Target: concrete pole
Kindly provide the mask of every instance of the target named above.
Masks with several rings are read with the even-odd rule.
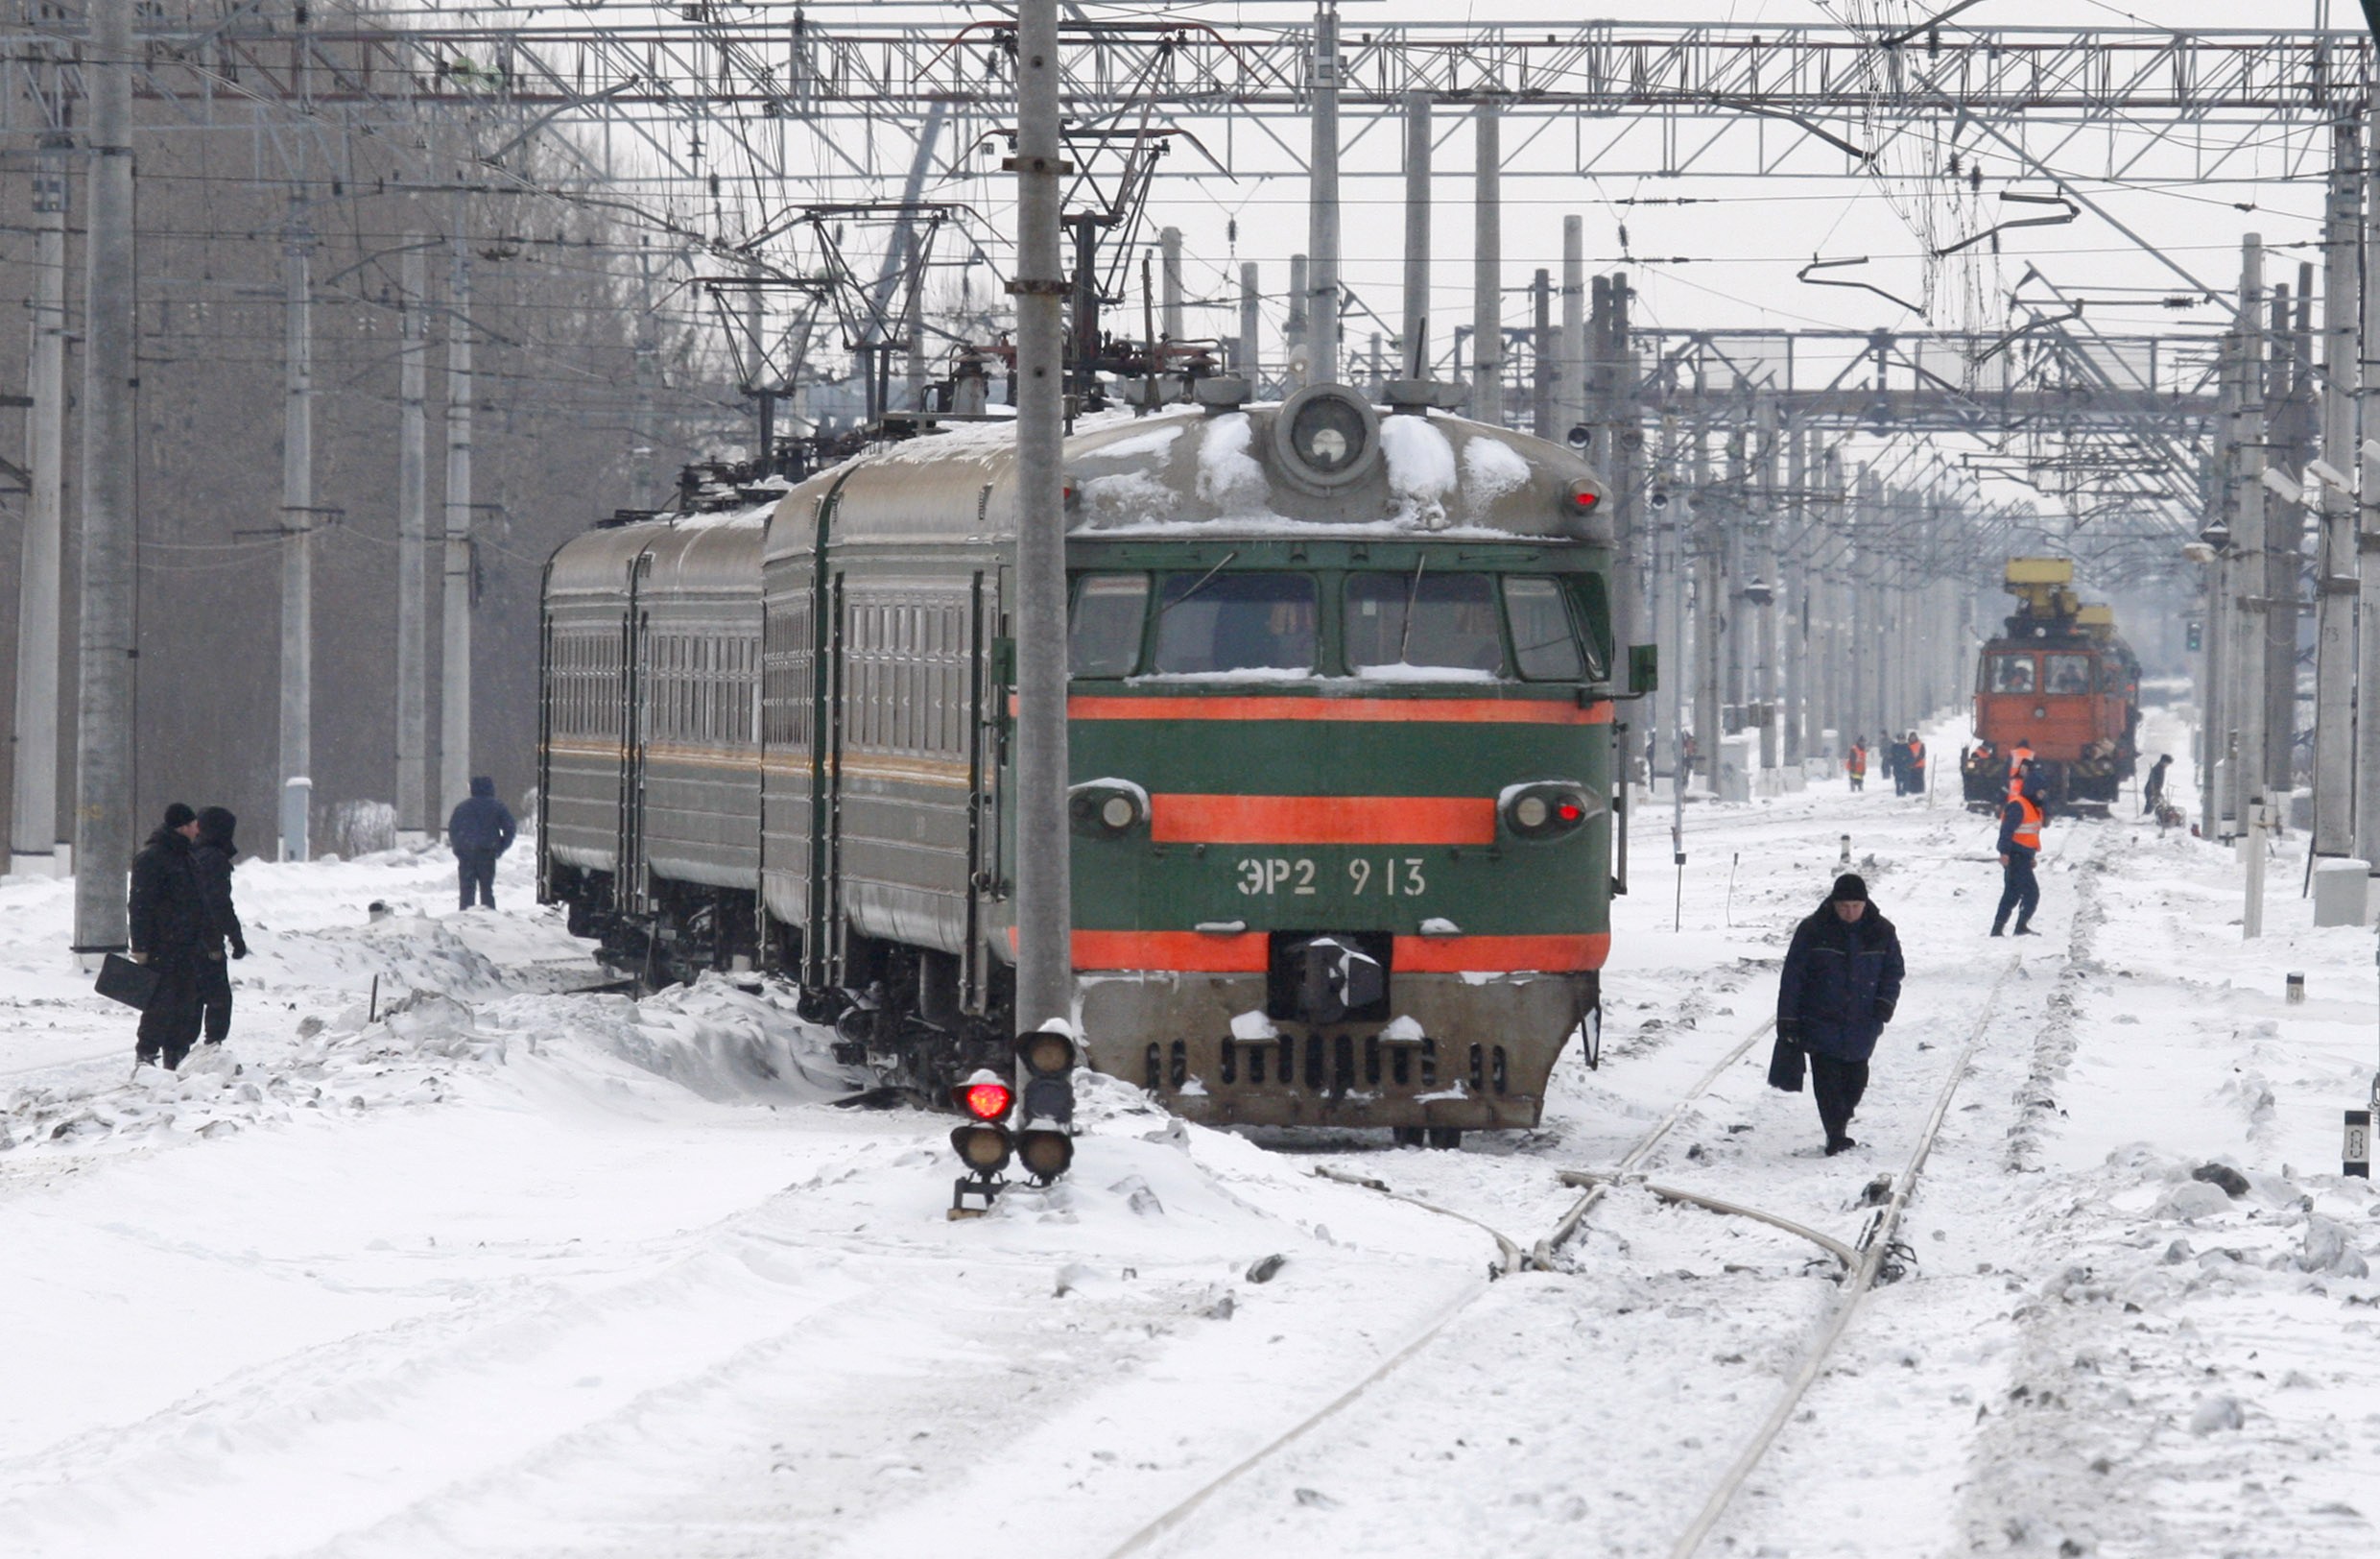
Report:
[[[27,439],[29,490],[20,561],[11,824],[11,873],[47,876],[61,871],[57,806],[62,538],[62,471],[67,324],[65,241],[67,187],[64,160],[51,150],[36,160],[33,183],[34,241],[33,302],[27,363]]]
[[[1018,756],[1016,909],[1018,955],[1014,1015],[1021,1031],[1073,1019],[1070,843],[1066,812],[1068,780],[1065,544],[1062,509],[1061,297],[1064,285],[1059,254],[1059,127],[1057,0],[1022,0],[1019,11],[1017,330],[1019,391],[1017,447],[1017,543]]]
[[[2232,545],[2238,559],[2233,569],[2235,728],[2238,733],[2239,782],[2232,800],[2243,808],[2264,796],[2263,761],[2268,731],[2265,611],[2266,491],[2263,485],[2266,433],[2263,256],[2260,235],[2249,234],[2243,241],[2241,292],[2237,326],[2241,343]],[[2235,814],[2244,827],[2247,813]]]
[[[1475,220],[1471,416],[1481,421],[1501,425],[1504,420],[1502,315],[1501,304],[1500,106],[1492,99],[1483,99],[1474,109],[1476,167],[1474,200]]]
[[[1554,411],[1556,354],[1552,319],[1551,274],[1544,268],[1537,268],[1532,276],[1532,344],[1533,367],[1531,407],[1532,433],[1538,439],[1555,439]]]
[[[1182,234],[1178,227],[1165,227],[1159,232],[1160,267],[1160,328],[1165,341],[1178,342],[1185,338]]]
[[[1691,532],[1693,538],[1695,699],[1694,731],[1705,765],[1703,775],[1715,783],[1723,717],[1725,582],[1722,577],[1717,505],[1707,503],[1694,516]],[[1699,495],[1708,488],[1706,432],[1699,419],[1691,433],[1691,486]]]
[[[471,775],[473,520],[471,463],[474,389],[470,261],[467,248],[458,232],[453,247],[445,383],[445,468],[440,780],[439,812],[432,821],[442,829],[446,814],[467,795]]]
[[[281,530],[280,671],[278,737],[280,780],[279,858],[284,861],[311,860],[311,594],[316,508],[313,495],[310,268],[314,238],[296,210],[285,242],[285,382]]]
[[[1764,711],[1758,729],[1759,758],[1765,772],[1778,767],[1783,718],[1778,696],[1778,592],[1776,535],[1779,507],[1776,482],[1781,422],[1773,392],[1763,391],[1757,399],[1754,456],[1760,512],[1752,536],[1754,583],[1763,598],[1755,602],[1754,675],[1751,695]]]
[[[1261,396],[1260,364],[1261,311],[1258,265],[1254,262],[1243,262],[1240,269],[1239,329],[1234,372],[1250,384],[1251,393]]]
[[[2231,836],[2224,820],[2231,816],[2229,750],[2233,703],[2230,696],[2231,656],[2230,560],[2227,545],[2206,564],[2199,744],[2202,833],[2211,840]],[[2228,524],[2237,450],[2238,342],[2228,331],[2218,340],[2217,412],[2211,426],[2214,444],[2202,485],[2205,530]]]
[[[2302,564],[2309,536],[2319,539],[2316,511],[2297,501],[2274,495],[2268,487],[2265,527],[2264,629],[2266,679],[2264,707],[2267,726],[2263,777],[2274,814],[2267,823],[2277,833],[2286,833],[2285,799],[2295,787],[2295,740],[2297,729],[2297,669]],[[2301,263],[2297,291],[2276,284],[2272,290],[2270,353],[2267,380],[2266,464],[2296,484],[2315,453],[2319,414],[2314,402],[2311,300],[2313,265]]]
[[[1587,379],[1589,372],[1586,320],[1587,288],[1583,253],[1583,219],[1575,214],[1563,217],[1563,253],[1560,297],[1559,348],[1556,355],[1555,437],[1566,440],[1571,428],[1588,421]],[[1596,408],[1597,418],[1616,435],[1617,406],[1607,402]],[[1602,344],[1594,354],[1599,368],[1615,356]],[[1621,461],[1610,460],[1611,469],[1604,472],[1607,479],[1617,479]]]
[[[2313,850],[2317,855],[2344,856],[2354,849],[2354,611],[2359,573],[2353,495],[2324,483],[2320,487],[2320,542],[2317,552],[2315,768]],[[2334,125],[2333,159],[2324,225],[2323,387],[2321,394],[2321,458],[2333,470],[2350,478],[2354,469],[2356,419],[2361,372],[2358,360],[2359,243],[2363,192],[2359,129],[2351,118]]]
[[[126,874],[133,852],[135,472],[137,459],[133,163],[130,131],[132,0],[93,0],[91,47],[85,64],[89,137],[82,516],[83,543],[77,742],[75,950],[88,959],[125,947],[128,919]]]
[[[1807,480],[1807,428],[1788,421],[1784,430],[1787,493],[1783,511],[1789,540],[1783,563],[1781,684],[1778,700],[1783,712],[1779,753],[1783,765],[1798,765],[1805,753],[1808,705],[1807,629],[1809,614],[1809,580],[1806,566],[1808,508],[1805,495]]]
[[[1747,595],[1747,496],[1749,492],[1748,427],[1740,422],[1726,436],[1726,499],[1715,507],[1720,535],[1719,563],[1722,588],[1721,647],[1724,663],[1723,720],[1729,719],[1725,710],[1736,711],[1727,728],[1729,734],[1742,729],[1749,698],[1753,614]]]
[[[426,700],[426,396],[428,350],[426,238],[410,234],[400,260],[400,438],[398,462],[396,807],[400,841],[417,847],[429,838]],[[651,446],[639,436],[649,475]],[[640,347],[638,368],[645,362]]]
[[[2356,855],[2374,864],[2375,874],[2380,875],[2380,719],[2368,704],[2359,711],[2354,753]],[[2357,684],[2360,689],[2380,690],[2380,566],[2361,567],[2358,576],[2361,630],[2357,649]],[[2360,474],[2358,514],[2360,549],[2380,549],[2380,463],[2362,457],[2359,443]],[[2380,360],[2380,277],[2365,287],[2361,299],[2361,356]],[[2367,245],[2376,242],[2371,228],[2380,223],[2380,132],[2364,165],[2366,203],[2363,217]],[[2359,384],[2357,397],[2363,441],[2380,437],[2380,374],[2367,374]],[[2380,81],[2372,84],[2366,119],[2380,126]],[[2365,699],[2380,698],[2380,691],[2364,693]]]
[[[1660,422],[1659,483],[1669,501],[1657,512],[1650,510],[1663,619],[1660,654],[1663,713],[1660,725],[1666,754],[1674,755],[1676,743],[1686,728],[1687,690],[1693,679],[1688,658],[1689,633],[1686,606],[1688,565],[1686,539],[1690,520],[1679,477],[1679,425],[1675,414],[1664,413]]]
[[[1388,376],[1385,352],[1385,340],[1381,333],[1375,330],[1369,334],[1367,363],[1367,392],[1376,402],[1383,396]]]
[[[1410,90],[1404,96],[1405,125],[1405,229],[1401,358],[1403,375],[1414,378],[1429,378],[1431,362],[1429,344],[1430,314],[1432,190],[1431,185],[1432,148],[1431,99],[1427,91]]]
[[[1290,283],[1288,308],[1283,329],[1284,350],[1283,396],[1313,382],[1307,311],[1310,295],[1309,257],[1303,253],[1293,253],[1290,262]]]
[[[633,373],[634,377],[631,460],[631,507],[642,512],[654,509],[655,411],[659,350],[648,241],[640,238],[638,254],[639,308],[633,337]],[[427,294],[409,291],[417,307]],[[426,329],[422,345],[426,373]],[[409,263],[414,252],[409,247]]]
[[[1339,105],[1340,78],[1335,8],[1327,1],[1317,9],[1312,60],[1309,227],[1312,296],[1309,307],[1309,383],[1340,383],[1340,300],[1341,221],[1339,180]]]

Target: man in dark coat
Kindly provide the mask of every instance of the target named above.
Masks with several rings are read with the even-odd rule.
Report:
[[[236,816],[225,807],[211,806],[197,813],[197,839],[192,854],[208,921],[198,967],[198,994],[205,1043],[220,1044],[228,1034],[233,1000],[226,958],[244,959],[249,951],[232,899],[231,873],[237,851],[234,842]]]
[[[2144,788],[2144,805],[2141,813],[2145,816],[2154,814],[2165,799],[2166,775],[2173,761],[2171,755],[2162,755],[2153,767]]]
[[[1923,795],[1927,793],[1926,775],[1927,752],[1918,732],[1913,730],[1908,734],[1902,772],[1905,778],[1907,794]]]
[[[1797,925],[1786,958],[1779,986],[1776,1027],[1779,1040],[1805,1051],[1829,1157],[1857,1145],[1845,1130],[1867,1087],[1869,1058],[1884,1028],[1893,1015],[1906,970],[1894,926],[1870,905],[1864,878],[1847,873],[1838,878],[1825,902]]]
[[[457,859],[463,910],[473,907],[475,888],[479,902],[492,909],[492,883],[497,858],[512,845],[516,832],[515,819],[496,796],[491,777],[475,777],[470,781],[471,795],[453,809],[447,827],[448,840]]]
[[[200,1022],[198,981],[209,922],[193,856],[193,842],[199,830],[195,811],[178,801],[167,807],[163,825],[152,834],[132,864],[129,900],[129,927],[131,957],[156,971],[159,982],[137,1026],[136,1062],[160,1062],[167,1069],[177,1068],[197,1037]]]

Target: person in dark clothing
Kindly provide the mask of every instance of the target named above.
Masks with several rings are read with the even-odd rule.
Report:
[[[1898,743],[1890,738],[1889,732],[1876,749],[1878,762],[1884,777],[1892,781],[1895,796],[1906,794],[1906,784],[1901,773],[1900,762],[1905,753]]]
[[[1906,754],[1902,765],[1902,773],[1906,779],[1908,794],[1926,795],[1926,749],[1916,731],[1910,731],[1907,739]]]
[[[2166,777],[2173,760],[2171,755],[2161,755],[2152,769],[2144,788],[2144,804],[2141,815],[2154,815],[2164,802]]]
[[[232,899],[231,873],[237,851],[233,839],[237,817],[226,808],[212,805],[197,813],[197,837],[192,855],[208,921],[198,967],[198,994],[204,1043],[220,1044],[228,1034],[233,1000],[226,958],[244,959],[249,951]]]
[[[2035,871],[2044,815],[2038,802],[2040,792],[2038,780],[2029,773],[2014,796],[2005,804],[1998,841],[1999,859],[2004,868],[2004,890],[1989,935],[2002,936],[2011,910],[2016,911],[2015,936],[2035,935],[2028,926],[2038,905],[2039,892]]]
[[[1906,970],[1895,928],[1869,902],[1864,878],[1847,873],[1837,879],[1826,900],[1797,925],[1786,957],[1779,985],[1776,1028],[1779,1040],[1805,1052],[1829,1157],[1857,1145],[1846,1128],[1864,1094],[1874,1046],[1894,1012]]]
[[[473,907],[475,889],[479,903],[493,909],[492,885],[496,860],[514,843],[516,821],[496,795],[491,777],[475,777],[470,780],[471,795],[453,809],[447,828],[448,841],[457,858],[463,910]]]
[[[136,1063],[157,1063],[176,1069],[197,1037],[200,1021],[198,984],[203,943],[210,924],[193,857],[193,842],[199,830],[195,811],[178,801],[167,808],[163,825],[152,834],[132,863],[129,899],[130,947],[132,958],[155,970],[160,979],[142,1015],[136,1038]]]

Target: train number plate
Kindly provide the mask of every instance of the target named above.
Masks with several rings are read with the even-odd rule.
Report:
[[[1235,863],[1238,892],[1249,897],[1314,896],[1323,884],[1323,871],[1313,858],[1303,857],[1244,857]],[[1423,857],[1354,857],[1345,861],[1346,890],[1351,897],[1419,898],[1428,890]]]

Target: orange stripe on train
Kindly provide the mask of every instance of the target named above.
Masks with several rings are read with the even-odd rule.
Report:
[[[1152,795],[1152,840],[1160,843],[1276,845],[1491,845],[1497,837],[1493,799],[1425,797],[1327,797],[1174,794]]]
[[[1395,937],[1392,962],[1395,972],[1582,972],[1600,969],[1606,959],[1610,939],[1608,933],[1504,936]],[[1224,934],[1168,931],[1100,931],[1077,929],[1073,934],[1074,968],[1086,971],[1154,971],[1224,973],[1264,973],[1269,968],[1270,938],[1264,931]]]

